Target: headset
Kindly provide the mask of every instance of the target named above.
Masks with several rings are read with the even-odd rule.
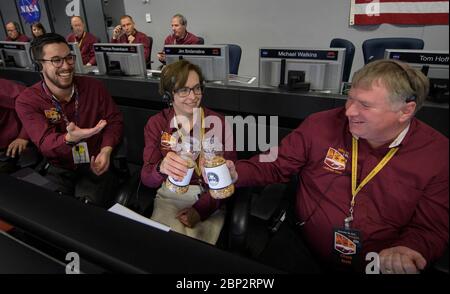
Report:
[[[68,47],[67,41],[62,36],[55,33],[47,33],[37,38],[33,39],[30,45],[30,55],[35,71],[40,72],[41,72],[43,68],[41,62],[39,62],[34,54],[34,49],[49,43],[65,43]]]
[[[167,104],[170,107],[172,105],[173,101],[173,95],[169,89],[165,88],[162,97],[163,102]],[[175,85],[175,76],[171,76],[170,81],[171,79],[170,89],[174,89]]]
[[[395,64],[398,68],[400,68],[406,77],[407,80],[410,87],[414,92],[413,94],[408,97],[404,98],[406,103],[411,102],[415,102],[417,97],[416,96],[416,90],[413,83],[409,73],[408,72],[404,67],[397,62],[393,60],[386,60],[390,63],[391,63]]]

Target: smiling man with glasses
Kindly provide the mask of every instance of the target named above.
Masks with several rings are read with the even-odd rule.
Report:
[[[17,113],[30,137],[50,164],[45,177],[58,186],[57,191],[63,194],[77,197],[100,206],[107,207],[111,204],[107,198],[112,192],[118,182],[109,170],[111,153],[120,141],[122,136],[123,126],[122,116],[109,94],[101,82],[89,77],[74,76],[74,69],[75,56],[71,54],[68,44],[62,36],[50,32],[37,38],[31,44],[33,58],[40,72],[42,80],[24,91],[17,99],[16,105]],[[86,194],[78,195],[78,185],[91,188],[84,189]]]

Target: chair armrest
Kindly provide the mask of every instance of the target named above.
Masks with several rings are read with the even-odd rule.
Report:
[[[287,184],[280,183],[276,183],[266,186],[260,193],[253,196],[252,202],[251,215],[267,221],[272,219],[278,212],[280,208],[282,201],[285,197],[287,189],[288,189]]]
[[[251,195],[250,189],[246,188],[241,188],[236,190],[236,194],[234,195],[230,220],[229,229],[228,248],[232,251],[244,252],[245,247],[250,215]]]
[[[19,168],[33,167],[35,166],[41,161],[42,157],[40,153],[38,152],[37,148],[33,146],[29,146],[21,153],[16,164]]]
[[[132,201],[132,198],[135,197],[136,190],[140,180],[140,176],[139,172],[135,172],[120,188],[117,194],[114,202],[122,205],[126,207],[130,207],[129,206]]]
[[[442,257],[435,262],[433,266],[433,268],[439,272],[449,274],[449,250],[448,245]]]
[[[120,204],[131,209],[136,212],[147,217],[151,216],[153,209],[153,202],[156,195],[157,189],[148,187],[143,184],[140,179],[140,170],[138,170],[123,184],[116,195],[115,201]]]

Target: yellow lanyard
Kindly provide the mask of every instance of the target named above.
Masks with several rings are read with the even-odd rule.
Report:
[[[205,128],[204,121],[204,112],[202,107],[200,107],[201,118],[201,122],[200,139],[200,144],[202,143],[204,135]],[[198,162],[196,162],[194,167],[195,171],[198,176],[201,176],[201,170],[200,170]],[[177,132],[182,140],[183,137],[183,133],[179,130],[178,125],[176,118],[176,113],[175,115],[175,121],[177,129]],[[199,156],[197,161],[199,161],[200,156]]]
[[[79,43],[78,41],[78,47],[81,49],[82,44],[84,40],[86,33],[87,32],[83,32],[82,38],[81,39]]]
[[[359,191],[385,166],[398,150],[398,147],[392,148],[389,151],[383,158],[367,176],[362,180],[357,187],[357,174],[358,152],[358,140],[353,137],[352,140],[352,169],[351,180],[352,196],[351,205],[349,211],[351,215],[344,220],[346,228],[349,228],[349,224],[353,219],[353,209],[355,205],[355,199]]]

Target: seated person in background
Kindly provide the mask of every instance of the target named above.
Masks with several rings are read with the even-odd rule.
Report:
[[[77,16],[73,16],[71,19],[71,27],[72,33],[66,37],[67,42],[77,42],[83,60],[83,64],[89,66],[96,65],[95,53],[93,44],[98,42],[98,38],[94,36],[94,35],[90,33],[85,31],[85,27],[84,22],[81,17]]]
[[[193,34],[187,31],[187,19],[183,15],[179,14],[175,14],[172,18],[171,22],[171,26],[173,34],[167,36],[165,40],[164,45],[173,45],[194,44],[198,44],[199,38]],[[165,53],[162,51],[157,54],[157,55],[160,62],[165,63]]]
[[[20,27],[18,23],[14,22],[8,22],[6,25],[7,36],[6,41],[26,42],[30,42],[30,39],[25,35],[20,32]]]
[[[26,87],[12,81],[4,79],[0,79],[0,173],[8,173],[14,171],[15,167],[15,163],[12,159],[16,158],[16,155],[20,155],[27,146],[29,138],[16,114],[15,107],[15,102],[16,98]]]
[[[144,53],[146,62],[149,63],[150,59],[151,49],[152,45],[149,37],[145,34],[136,30],[135,28],[135,24],[131,16],[125,15],[120,18],[120,25],[118,25],[114,28],[111,43],[120,43],[137,44],[139,43],[144,45]]]
[[[181,181],[187,172],[187,162],[169,148],[171,141],[177,142],[176,137],[186,138],[188,136],[194,137],[199,141],[206,137],[211,129],[202,127],[209,124],[203,119],[215,117],[217,121],[221,121],[221,127],[214,125],[224,135],[225,124],[224,117],[221,115],[201,106],[204,79],[199,67],[185,60],[181,60],[165,67],[162,72],[160,83],[160,93],[170,100],[169,108],[149,118],[144,130],[145,146],[143,155],[144,165],[141,171],[141,179],[144,185],[154,188],[161,187],[158,191],[155,199],[152,219],[169,226],[175,231],[204,241],[214,245],[217,241],[224,222],[224,212],[220,208],[222,201],[214,199],[204,190],[200,170],[197,166],[190,183],[189,189],[186,193],[179,195],[169,190],[164,183],[168,175]],[[234,161],[238,155],[233,151],[225,151],[224,157]],[[234,139],[222,136],[229,144]],[[197,138],[194,129],[200,130]]]
[[[32,35],[33,39],[34,39],[44,34],[46,34],[46,31],[43,25],[39,22],[35,23],[34,22],[31,26]]]
[[[381,273],[417,273],[440,257],[448,245],[449,227],[449,143],[446,137],[414,117],[425,101],[428,92],[429,82],[421,72],[397,61],[379,60],[368,64],[355,73],[345,107],[313,114],[281,142],[278,148],[278,157],[272,162],[260,162],[258,156],[232,164],[228,162],[232,176],[238,178],[236,186],[266,185],[271,183],[288,181],[291,175],[298,175],[299,180],[293,225],[294,236],[301,231],[305,241],[317,256],[334,269],[351,265],[360,260],[363,272],[367,252],[378,252]],[[282,251],[272,254],[277,258],[267,261],[281,268],[284,263],[290,272],[301,266],[302,258],[294,258],[303,255],[294,249],[302,246],[287,246],[294,241],[285,240]]]
[[[102,82],[89,77],[75,77],[74,72],[75,56],[71,54],[69,47],[64,37],[50,32],[34,40],[31,47],[33,59],[38,63],[43,80],[24,90],[16,100],[16,110],[28,135],[48,162],[46,178],[57,186],[57,191],[61,194],[73,196],[103,207],[108,207],[112,204],[109,198],[116,187],[117,179],[110,170],[111,153],[121,140],[123,128],[122,116]]]

